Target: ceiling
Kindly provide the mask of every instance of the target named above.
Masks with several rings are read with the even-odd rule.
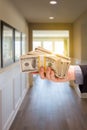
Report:
[[[57,4],[55,5],[50,5],[49,2],[51,0],[7,0],[13,3],[12,4],[17,8],[17,9],[25,18],[29,23],[51,23],[49,22],[58,23],[72,23],[83,13],[87,10],[87,0],[57,0]],[[49,16],[53,16],[54,18],[53,20],[49,20]]]

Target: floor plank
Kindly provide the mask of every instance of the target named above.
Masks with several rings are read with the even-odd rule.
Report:
[[[35,76],[34,79],[33,87],[30,89],[25,98],[11,127],[10,130],[87,130],[87,99],[80,99],[76,93],[75,93],[74,89],[70,87],[68,82],[64,83],[57,83],[51,82],[47,80],[41,80],[39,76]]]

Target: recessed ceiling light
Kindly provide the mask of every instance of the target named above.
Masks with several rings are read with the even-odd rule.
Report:
[[[51,2],[50,0],[50,4],[54,5],[57,4],[57,1],[52,0]]]
[[[51,20],[55,18],[53,17],[49,17],[50,20],[51,18]]]

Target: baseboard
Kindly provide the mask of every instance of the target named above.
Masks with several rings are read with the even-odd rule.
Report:
[[[13,112],[6,123],[6,124],[3,129],[4,130],[9,130],[9,129],[11,126],[15,118],[20,107],[25,96],[28,90],[27,88],[25,92],[25,94],[24,92],[22,99],[21,97],[20,101],[15,109],[15,111],[13,111]]]

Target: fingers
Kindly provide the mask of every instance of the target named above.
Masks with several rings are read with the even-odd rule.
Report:
[[[46,78],[49,80],[51,80],[51,76],[50,78],[51,72],[51,68],[49,67],[47,67],[46,72]]]
[[[42,79],[46,79],[45,78],[49,80],[50,80],[50,78],[51,68],[49,67],[47,67],[46,72],[44,68],[45,67],[41,67],[39,71],[40,76]]]
[[[64,82],[68,80],[65,78],[60,78],[56,77],[54,72],[55,71],[51,70],[50,75],[50,80],[51,80],[55,82]]]
[[[55,76],[55,74],[53,70],[51,70],[51,72],[50,79],[55,82],[58,82],[59,80],[59,78]]]
[[[42,79],[46,79],[51,80],[57,82],[57,77],[56,79],[55,74],[54,71],[50,68],[52,67],[47,67],[46,72],[44,68],[45,67],[41,67],[39,71],[40,76]]]
[[[56,77],[54,71],[49,67],[47,67],[46,72],[44,68],[45,67],[41,67],[39,71],[40,76],[42,79],[46,79],[56,82],[63,82],[67,81],[67,78],[60,78]]]
[[[55,80],[55,74],[53,70],[51,70],[50,74],[50,78],[51,80]]]
[[[45,73],[44,75],[45,72],[44,67],[41,67],[39,71],[40,77],[43,79],[45,79]]]
[[[45,78],[49,80],[56,81],[55,74],[53,70],[52,71],[51,67],[47,67],[46,71],[44,71],[44,67],[43,69],[42,67],[40,71],[42,72],[40,72],[41,78]],[[45,73],[45,74],[44,75],[44,73]]]

